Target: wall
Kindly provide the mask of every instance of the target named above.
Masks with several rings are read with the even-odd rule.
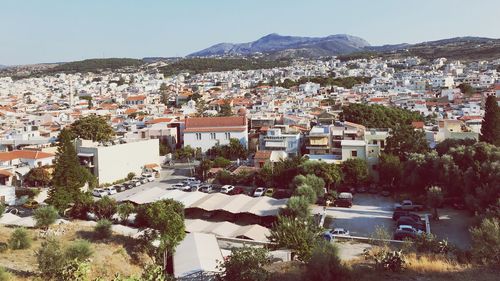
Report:
[[[216,145],[216,144],[223,145],[229,144],[230,139],[226,139],[225,132],[215,132],[215,139],[212,139],[210,133],[201,133],[201,140],[196,139],[196,133],[190,133],[192,132],[186,133],[185,131],[184,136],[184,146],[190,145],[193,148],[201,148],[203,154],[209,149]],[[240,132],[230,132],[230,138],[234,138],[239,140],[242,145],[246,148],[248,148],[248,135],[246,131]]]

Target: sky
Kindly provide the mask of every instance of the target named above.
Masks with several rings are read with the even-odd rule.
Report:
[[[462,36],[476,36],[500,38],[500,0],[372,0],[217,0],[0,0],[0,65],[10,65],[72,61],[92,58],[115,57],[129,57],[133,58],[183,56],[221,42],[239,43],[253,41],[270,33],[287,35],[319,37],[335,34],[348,34],[361,37],[373,45],[412,43]]]

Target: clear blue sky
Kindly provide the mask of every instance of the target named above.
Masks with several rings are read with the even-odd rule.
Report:
[[[182,56],[220,42],[248,42],[270,33],[278,33],[283,35],[320,36],[343,33],[362,37],[373,45],[403,43],[412,43],[467,35],[500,38],[500,0],[341,0],[296,0],[177,0],[0,0],[0,64],[20,64],[79,60],[89,58],[116,57]]]

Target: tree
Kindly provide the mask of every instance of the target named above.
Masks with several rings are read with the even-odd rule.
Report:
[[[49,237],[48,239],[42,242],[41,246],[35,253],[38,265],[38,268],[42,275],[44,277],[49,280],[54,279],[60,274],[62,270],[65,265],[66,260],[63,252],[59,242],[55,238]]]
[[[223,104],[220,106],[220,110],[218,115],[221,116],[233,116],[233,113],[231,105],[231,101],[229,100],[224,100]]]
[[[16,228],[12,234],[11,235],[8,241],[9,247],[14,250],[25,249],[26,249],[30,248],[31,244],[31,239],[28,234],[26,230],[23,228]]]
[[[146,234],[143,244],[152,259],[159,265],[163,265],[165,261],[163,257],[165,252],[172,254],[175,248],[185,237],[184,212],[184,207],[182,203],[171,199],[164,200],[160,200],[149,204],[145,207],[139,209],[137,215],[145,225],[153,230],[150,234]],[[152,246],[151,243],[159,238],[160,242],[158,247]]]
[[[500,264],[500,220],[496,217],[482,219],[480,226],[471,228],[470,231],[472,238],[472,254],[475,259],[481,263],[485,264],[489,264],[496,265]]]
[[[294,194],[296,196],[301,196],[305,197],[310,204],[312,204],[316,203],[317,199],[318,198],[316,193],[310,186],[306,184],[302,184],[295,189]]]
[[[231,255],[219,264],[218,268],[222,271],[219,275],[220,280],[227,281],[237,280],[246,281],[266,281],[269,277],[269,272],[264,267],[270,264],[270,257],[267,249],[254,247],[242,246],[244,247],[235,247],[231,249]]]
[[[110,237],[111,237],[112,233],[111,226],[112,228],[112,222],[106,219],[100,219],[102,220],[98,220],[96,226],[95,224],[94,230],[98,239],[106,239]]]
[[[443,198],[442,191],[440,187],[436,186],[431,186],[427,191],[427,198],[428,204],[432,207],[434,211],[433,214],[433,218],[437,220],[439,219],[437,208],[442,204]]]
[[[71,125],[71,131],[74,136],[83,139],[87,140],[91,140],[95,142],[104,142],[112,140],[115,134],[113,128],[108,124],[106,118],[94,115],[83,117],[76,121]]]
[[[135,208],[133,204],[129,202],[127,202],[119,205],[118,204],[117,211],[117,212],[122,222],[126,223],[129,216],[134,212]]]
[[[471,95],[475,92],[473,87],[470,84],[466,83],[461,83],[458,87],[461,91],[463,93],[467,95]]]
[[[500,109],[496,100],[496,96],[491,95],[487,97],[485,107],[485,114],[482,123],[481,129],[480,140],[500,147]]]
[[[277,248],[287,248],[295,251],[299,260],[304,261],[308,261],[312,254],[312,250],[322,233],[322,229],[317,226],[311,219],[305,219],[282,216],[278,216],[277,222],[273,226],[270,233],[269,240],[274,243]]]
[[[287,202],[286,206],[286,208],[282,210],[282,215],[294,218],[308,219],[311,216],[310,205],[309,199],[303,196],[292,196],[292,198],[291,196]]]
[[[176,150],[175,154],[175,158],[180,160],[184,160],[188,159],[192,160],[193,159],[195,155],[195,151],[191,146],[187,145],[180,149]]]
[[[220,156],[217,156],[213,161],[213,167],[220,168],[225,168],[231,164],[231,162],[230,160]]]
[[[350,158],[343,162],[342,164],[343,182],[348,185],[353,186],[364,183],[367,181],[369,175],[368,168],[366,161],[362,159],[358,158]]]
[[[52,225],[56,220],[58,216],[57,210],[52,206],[48,205],[49,206],[43,206],[36,209],[33,215],[36,222],[36,227],[42,228],[44,229],[48,229],[50,225]]]
[[[411,153],[424,153],[430,150],[425,137],[425,132],[415,129],[409,125],[403,125],[393,129],[392,135],[387,138],[387,143],[384,151],[389,154],[397,155],[402,161],[406,161],[408,157]]]
[[[86,240],[77,240],[73,242],[64,250],[64,256],[66,260],[71,261],[75,260],[78,261],[84,261],[88,259],[93,255],[93,251],[91,248],[91,244]]]
[[[94,200],[92,195],[89,191],[85,193],[79,194],[79,196],[78,197],[74,199],[74,201],[73,205],[69,211],[68,215],[73,218],[87,220],[88,218],[88,213],[91,212],[94,204]]]
[[[224,157],[224,158],[233,160],[240,159],[246,159],[248,152],[246,148],[242,145],[238,139],[232,138],[231,137],[229,145],[217,145],[209,149],[206,154],[209,156],[214,157]]]
[[[302,175],[298,175],[294,177],[292,184],[294,185],[294,189],[302,185],[306,185],[310,187],[314,190],[315,193],[317,198],[322,196],[324,195],[325,181],[321,178],[317,176],[314,174],[307,174],[306,176]],[[315,203],[315,200],[314,202],[311,203]]]
[[[108,196],[103,197],[97,201],[95,201],[92,209],[95,215],[99,220],[104,219],[111,220],[117,209],[117,204],[116,200]]]
[[[73,202],[83,194],[81,188],[88,182],[90,186],[95,183],[95,177],[92,176],[89,171],[80,165],[75,148],[72,142],[72,134],[68,129],[63,129],[59,135],[59,142],[55,160],[55,167],[52,182],[52,186],[49,191],[48,203],[53,206],[61,213]]]
[[[25,177],[25,182],[29,184],[30,186],[34,186],[36,187],[40,186],[44,187],[49,185],[51,181],[51,176],[47,169],[43,167],[36,167],[32,169],[31,169]]]
[[[333,164],[329,164],[325,162],[321,161],[312,161],[308,160],[299,164],[300,173],[306,175],[313,174],[322,179],[323,179],[327,188],[331,188],[334,185],[340,183],[342,176],[341,171],[338,165]],[[287,176],[290,177],[290,175]]]
[[[401,178],[402,170],[402,165],[400,161],[399,157],[391,154],[382,153],[380,156],[380,161],[378,166],[379,176],[379,181],[380,183],[394,187],[394,185],[398,185]]]
[[[133,172],[129,172],[127,175],[127,180],[131,180],[137,175]]]
[[[213,162],[211,160],[207,159],[203,159],[197,168],[197,173],[200,178],[204,181],[206,180],[208,172],[213,166]]]
[[[323,281],[328,281],[349,280],[348,276],[348,272],[342,264],[338,254],[338,249],[335,244],[325,241],[321,241],[316,244],[312,251],[312,254],[310,259],[306,265],[305,275],[308,280]]]
[[[0,203],[0,218],[2,217],[6,209],[6,206],[2,203]]]

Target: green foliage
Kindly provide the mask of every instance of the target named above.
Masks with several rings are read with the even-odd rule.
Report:
[[[213,162],[211,160],[207,159],[203,159],[200,163],[196,170],[198,177],[204,180],[207,178],[208,172],[213,166]]]
[[[305,184],[302,184],[296,188],[294,192],[294,196],[304,197],[310,203],[308,204],[313,204],[317,202],[318,197],[316,193],[309,185]]]
[[[319,83],[322,87],[329,86],[336,86],[345,88],[350,89],[354,86],[360,84],[368,83],[371,81],[371,77],[352,77],[354,76],[335,78],[330,76],[326,77],[314,76],[316,77],[301,77],[298,81],[293,81],[289,79],[285,79],[282,83],[278,83],[277,86],[288,88],[295,87],[308,82]]]
[[[117,210],[117,212],[122,222],[126,222],[129,216],[134,212],[135,208],[133,204],[129,202],[125,202],[127,203],[122,203],[118,205]]]
[[[400,183],[402,172],[402,165],[400,161],[399,157],[391,154],[382,153],[380,156],[379,169],[378,167],[379,175],[379,182],[386,185],[393,186],[397,185]]]
[[[284,216],[289,216],[287,217],[306,219],[310,217],[311,215],[310,204],[309,199],[303,196],[291,196],[287,202],[286,208],[282,210],[281,214]]]
[[[74,137],[77,137],[86,140],[91,140],[95,142],[104,142],[112,140],[115,134],[113,129],[108,123],[105,117],[98,116],[94,115],[88,115],[90,116],[83,117],[74,122],[71,126],[71,131]]]
[[[234,114],[232,110],[231,103],[230,105],[230,100],[224,100],[224,103],[220,106],[220,110],[218,116],[226,117],[229,116],[233,116]]]
[[[112,228],[112,222],[108,220],[104,219],[102,219],[98,221],[94,228],[95,233],[97,238],[100,239],[106,239],[110,237],[111,237],[112,233],[111,226]]]
[[[41,246],[35,253],[38,265],[38,268],[42,276],[48,280],[57,279],[65,265],[66,261],[64,254],[59,242],[55,238],[49,237],[48,239],[42,242]]]
[[[338,248],[333,244],[326,241],[321,241],[313,248],[311,258],[307,263],[304,277],[308,280],[326,281],[349,280],[349,272],[342,264],[338,254]]]
[[[393,130],[391,135],[387,138],[386,146],[384,151],[389,154],[398,155],[401,160],[407,160],[408,156],[412,153],[424,153],[430,151],[424,132],[420,130],[415,130],[412,126],[408,125],[403,125],[393,129]]]
[[[0,281],[7,281],[11,280],[11,274],[2,267],[0,267]]]
[[[216,182],[223,185],[229,184],[233,184],[235,182],[235,178],[229,171],[225,170],[220,170],[222,171],[217,172],[215,179],[215,183]]]
[[[406,268],[407,262],[402,250],[397,251],[393,251],[387,248],[381,248],[383,249],[371,250],[366,249],[364,253],[365,259],[374,261],[377,269],[386,270],[396,272],[398,272]]]
[[[44,187],[48,186],[52,180],[50,174],[45,167],[36,167],[32,169],[31,169],[25,177],[25,181],[29,186],[40,187],[38,186]]]
[[[485,108],[485,114],[482,122],[480,140],[500,147],[500,109],[496,100],[496,95],[489,95],[486,101]]]
[[[186,159],[193,160],[195,156],[195,150],[190,146],[188,145],[176,150],[175,155],[175,159],[184,160],[188,160]]]
[[[58,274],[57,279],[63,281],[69,280],[76,281],[89,281],[91,280],[89,276],[90,270],[90,262],[88,261],[75,260],[71,260],[66,263],[64,267],[62,268],[60,273]]]
[[[424,233],[426,234],[418,235],[413,241],[413,246],[417,252],[422,253],[447,254],[450,253],[455,248],[446,240],[438,240],[434,234],[428,234]]]
[[[54,224],[58,216],[57,210],[52,206],[48,205],[49,206],[43,206],[36,209],[33,215],[36,222],[36,227],[46,229],[51,225]]]
[[[342,165],[343,182],[348,185],[353,186],[365,183],[368,179],[369,174],[368,170],[368,166],[365,160],[358,158],[350,158],[343,162]]]
[[[437,208],[441,205],[443,201],[443,197],[442,190],[440,187],[436,186],[432,186],[428,188],[427,193],[427,201],[430,207],[434,208],[433,217],[435,219],[439,219]]]
[[[23,228],[16,228],[12,234],[11,235],[8,241],[9,247],[14,250],[16,250],[27,249],[31,247],[31,244],[32,240],[27,231]]]
[[[231,162],[230,160],[220,156],[217,156],[213,161],[213,167],[218,168],[225,168],[231,164]]]
[[[84,261],[88,259],[92,256],[93,252],[91,245],[87,240],[77,240],[73,242],[64,250],[64,255],[67,261],[68,260]]]
[[[471,95],[475,93],[475,91],[473,87],[470,84],[466,83],[461,83],[458,87],[461,91],[463,93],[467,95]]]
[[[295,218],[286,216],[278,216],[277,223],[274,224],[271,230],[270,236],[268,237],[270,241],[276,243],[276,248],[287,248],[295,251],[299,260],[304,261],[308,261],[312,254],[312,250],[317,241],[321,239],[322,229],[320,228],[310,219]]]
[[[0,242],[0,253],[3,253],[7,251],[9,247],[9,245],[8,244],[4,242]]]
[[[325,181],[321,178],[317,176],[314,174],[307,174],[306,176],[302,175],[299,175],[295,176],[292,183],[294,186],[296,188],[302,185],[306,185],[312,188],[314,191],[317,198],[325,196],[324,195]],[[314,202],[311,203],[315,203],[315,200]]]
[[[500,218],[486,218],[481,222],[480,226],[469,229],[472,237],[472,254],[474,259],[479,262],[485,264],[491,264],[496,265],[500,264]]]
[[[87,60],[65,63],[54,68],[49,71],[56,73],[61,72],[70,73],[79,72],[93,72],[95,73],[101,70],[114,70],[126,67],[139,66],[143,64],[142,60],[135,59],[121,58],[107,58],[105,59],[87,59]]]
[[[242,145],[238,139],[231,138],[229,145],[217,145],[207,150],[206,154],[212,158],[221,157],[232,160],[243,159],[247,159],[248,152],[246,148]]]
[[[0,203],[0,218],[2,217],[6,209],[6,206],[5,205]]]
[[[400,127],[406,125],[410,126],[412,121],[423,121],[423,117],[419,113],[395,107],[388,107],[380,105],[350,104],[347,106],[344,105],[342,115],[343,120],[359,124],[369,128],[389,128],[395,130]]]
[[[73,199],[75,200],[73,205],[69,211],[68,215],[72,218],[78,219],[82,219],[86,220],[88,217],[88,213],[92,211],[92,208],[94,204],[93,196],[89,193],[91,192],[81,193],[77,198]]]
[[[127,180],[131,180],[137,175],[133,172],[129,172],[127,175]]]
[[[320,178],[324,181],[327,188],[331,188],[332,186],[341,182],[342,177],[342,173],[338,165],[333,164],[329,164],[322,161],[312,161],[308,160],[306,161],[298,163],[299,172],[304,175],[315,175]],[[321,196],[321,192],[318,196]],[[288,172],[293,172],[291,171],[285,171]]]
[[[117,204],[116,200],[108,196],[103,197],[97,201],[95,201],[92,209],[94,213],[99,220],[104,219],[111,220],[114,214],[116,213],[117,209]]]
[[[269,277],[269,272],[263,267],[270,264],[270,258],[268,250],[264,248],[260,248],[244,246],[242,247],[235,247],[231,249],[231,255],[223,261],[221,261],[218,267],[222,272],[218,276],[219,279],[225,281],[239,280],[244,281],[266,281]]]
[[[87,183],[95,182],[95,177],[91,176],[89,171],[80,165],[75,148],[72,142],[72,134],[68,129],[63,129],[59,136],[59,142],[55,160],[55,168],[52,181],[52,186],[49,190],[49,196],[47,203],[53,206],[61,213],[73,202],[83,194],[80,189]]]
[[[276,61],[260,59],[240,58],[186,58],[170,64],[160,69],[166,76],[174,75],[183,72],[187,72],[196,74],[200,73],[211,72],[228,71],[236,69],[242,70],[265,69],[288,66],[289,62],[283,60],[281,61]]]
[[[474,139],[445,139],[445,140],[441,142],[436,145],[435,149],[439,156],[441,156],[449,153],[451,149],[456,147],[463,146],[470,146],[474,145],[477,141]]]

